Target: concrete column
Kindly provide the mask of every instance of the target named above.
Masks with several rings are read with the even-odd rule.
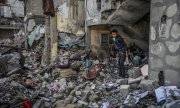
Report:
[[[51,17],[50,22],[50,27],[51,41],[51,62],[52,62],[56,59],[58,52],[58,42],[57,27],[57,14],[55,11],[55,17]]]
[[[150,74],[149,75],[151,79],[157,80],[161,80],[162,74],[164,78],[165,85],[176,85],[180,88],[180,70],[180,47],[179,49],[180,43],[180,25],[179,23],[180,19],[179,12],[180,4],[179,0],[151,0],[151,14],[150,33],[150,37],[149,41],[150,45],[149,56],[149,65],[150,63],[149,70]]]
[[[77,15],[78,19],[77,19],[79,24],[82,25],[84,25],[85,17],[85,4],[84,6],[85,2],[81,0],[78,0],[78,7],[77,8],[78,12],[77,10],[78,16]]]
[[[50,42],[51,44],[50,31],[50,16],[46,15],[45,20],[45,31],[46,29],[45,36],[45,42],[43,54],[43,61],[44,65],[49,65],[50,63],[50,53],[51,49]]]

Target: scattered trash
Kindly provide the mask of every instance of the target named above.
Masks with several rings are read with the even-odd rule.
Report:
[[[64,56],[59,56],[58,60],[57,65],[56,67],[61,68],[69,68],[70,66],[70,59],[69,55],[62,55]]]
[[[144,91],[146,92],[135,94],[129,94],[124,102],[125,105],[132,106],[138,103],[140,99],[141,99],[148,95],[148,91]]]
[[[55,61],[45,67],[42,63],[44,45],[45,45],[44,41],[45,29],[44,25],[35,25],[33,20],[29,21],[29,28],[26,39],[30,47],[30,50],[24,49],[17,49],[11,48],[11,52],[5,51],[7,53],[0,53],[0,97],[1,95],[0,105],[6,106],[12,108],[20,106],[26,108],[67,108],[74,108],[76,107],[81,108],[85,107],[94,108],[114,108],[126,106],[135,106],[135,108],[145,108],[148,106],[153,105],[157,106],[162,101],[166,102],[167,97],[180,96],[180,90],[176,87],[162,87],[155,90],[158,86],[155,86],[153,80],[144,80],[148,75],[148,71],[147,56],[143,56],[140,52],[136,51],[126,54],[126,60],[125,64],[128,78],[122,78],[118,76],[119,69],[118,64],[118,57],[113,58],[105,51],[99,47],[93,46],[90,48],[85,48],[84,37],[84,31],[79,31],[76,35],[63,32],[59,34],[60,40],[59,39],[58,55]],[[13,41],[19,42],[25,34],[23,30],[20,30]],[[8,40],[4,41],[1,43],[8,44],[12,43]],[[165,88],[166,93],[164,94],[164,88]],[[24,47],[24,43],[20,45]],[[154,92],[157,92],[155,97]]]
[[[103,107],[101,108],[109,108],[109,102],[105,102],[104,104],[103,102]]]
[[[161,105],[165,103],[168,98],[172,98],[173,96],[176,97],[180,96],[180,90],[176,88],[178,87],[175,86],[162,86],[158,88],[155,90],[155,92],[157,100],[157,102],[161,104]]]

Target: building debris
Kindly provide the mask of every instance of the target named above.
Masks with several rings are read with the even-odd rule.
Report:
[[[85,41],[91,41],[84,38],[86,34],[84,24],[86,18],[81,18],[81,12],[77,12],[79,21],[75,21],[75,17],[73,10],[80,11],[81,9],[81,4],[85,3],[80,0],[77,3],[72,0],[65,2],[63,1],[62,5],[58,6],[57,13],[54,13],[54,8],[53,4],[47,5],[54,0],[45,0],[44,3],[44,13],[52,17],[46,17],[46,25],[42,24],[37,24],[35,16],[31,13],[29,13],[25,16],[24,21],[19,21],[23,27],[14,35],[12,39],[7,39],[0,40],[0,106],[3,108],[17,108],[21,107],[26,108],[157,108],[161,107],[164,108],[172,108],[179,105],[180,91],[176,86],[160,86],[157,81],[148,79],[149,72],[148,71],[148,57],[145,51],[138,48],[128,48],[128,51],[125,62],[126,73],[125,78],[118,76],[119,70],[118,61],[118,57],[112,57],[103,48],[95,45],[90,46],[86,46]],[[57,30],[59,28],[58,38],[55,43],[51,43],[55,41],[51,38],[50,19],[55,16],[58,20]],[[54,46],[58,46],[57,48],[58,55],[55,60],[50,62],[50,49]],[[98,6],[98,10],[101,11],[101,0],[96,0]],[[91,15],[93,22],[99,22],[95,15]],[[92,26],[92,35],[96,31]],[[104,42],[106,47],[106,42],[101,39],[97,41]],[[117,11],[114,5],[115,9],[106,11]],[[0,23],[7,23],[7,21],[0,21]],[[108,3],[111,1],[105,0],[106,2]],[[90,3],[90,0],[86,3],[86,4]],[[68,11],[65,7],[68,6]],[[106,8],[105,4],[103,8]],[[102,26],[105,24],[99,24]],[[97,34],[101,31],[100,29]],[[73,7],[74,4],[76,8]],[[103,17],[107,15],[102,15]]]

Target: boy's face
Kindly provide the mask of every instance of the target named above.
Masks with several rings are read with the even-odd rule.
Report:
[[[113,35],[111,36],[115,38],[117,36],[117,32],[112,32],[111,34]]]

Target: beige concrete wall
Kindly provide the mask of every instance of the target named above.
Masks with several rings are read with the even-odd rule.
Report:
[[[102,33],[110,33],[110,29],[109,28],[104,26],[105,27],[99,26],[94,26],[93,28],[92,26],[91,33],[91,45],[97,46],[100,47],[100,46],[101,36],[100,38],[101,34]]]
[[[42,0],[27,0],[27,4],[26,7],[27,13],[33,13],[35,15],[43,15],[43,10],[42,6],[43,6]]]

